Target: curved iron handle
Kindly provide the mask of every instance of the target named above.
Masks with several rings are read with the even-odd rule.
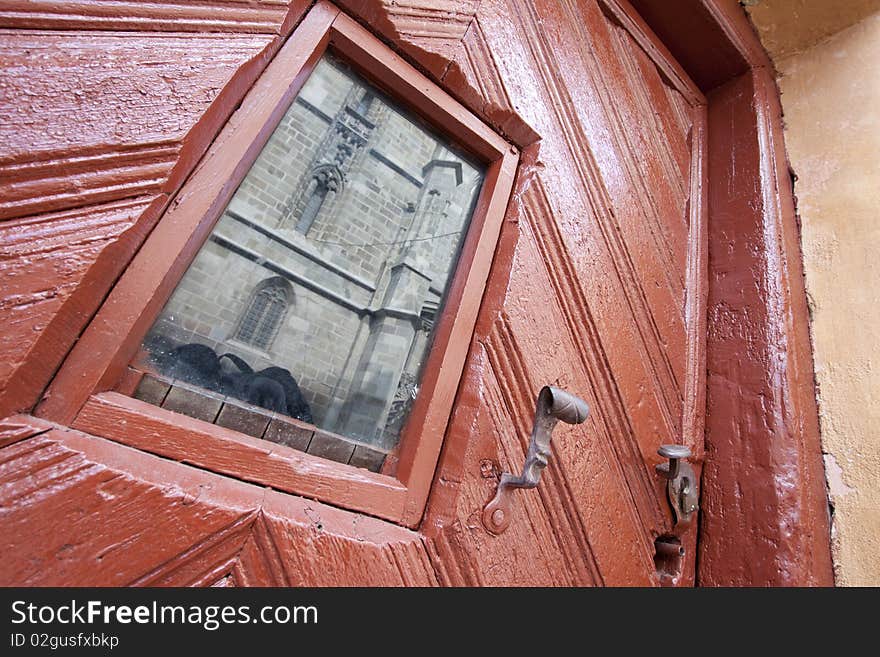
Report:
[[[588,418],[589,408],[586,402],[574,395],[558,388],[546,386],[541,389],[537,399],[534,424],[523,470],[519,476],[508,473],[502,474],[495,496],[484,508],[481,521],[489,532],[496,535],[501,534],[510,525],[511,515],[509,506],[510,498],[509,492],[516,488],[535,488],[538,484],[543,470],[548,463],[553,429],[559,420],[571,424],[581,424]]]

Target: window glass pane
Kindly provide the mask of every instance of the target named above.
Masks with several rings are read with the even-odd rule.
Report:
[[[377,469],[388,451],[396,445],[411,406],[418,395],[421,370],[483,176],[483,167],[451,146],[447,140],[395,104],[329,54],[320,61],[245,178],[211,234],[146,337],[138,366],[149,372],[134,395],[169,408],[340,461]]]

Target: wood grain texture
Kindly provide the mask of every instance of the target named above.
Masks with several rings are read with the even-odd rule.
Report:
[[[760,142],[781,139],[780,111],[770,73],[758,72],[743,76],[715,90],[708,122],[720,128],[711,134],[710,154],[723,148],[732,133],[741,145],[736,162],[710,157],[710,175],[720,182],[711,195],[709,330],[707,452],[701,551],[701,581],[708,585],[828,585],[833,583],[828,536],[828,516],[811,367],[806,304],[799,258],[791,257],[799,251],[790,184],[781,150],[777,159],[772,145]],[[763,184],[757,187],[738,182],[758,178]],[[766,546],[746,550],[744,546]]]
[[[153,0],[146,2],[131,0],[68,0],[61,2],[50,0],[3,0],[0,4],[0,26],[12,28],[90,30],[119,30],[219,32],[246,32],[276,34],[281,33],[289,5],[296,4],[296,0],[198,0],[186,2],[179,0]]]
[[[536,3],[484,0],[478,15],[506,16],[515,29],[504,34],[507,42],[525,46],[504,51],[503,65],[524,97],[532,99],[523,116],[542,136],[536,162],[524,164],[481,313],[469,371],[462,385],[426,519],[436,568],[455,583],[511,583],[519,578],[572,583],[655,582],[651,561],[654,537],[672,530],[664,488],[653,467],[659,443],[682,442],[702,451],[702,402],[703,314],[705,307],[704,132],[697,128],[705,99],[661,48],[644,49],[642,43],[654,43],[631,21],[626,28],[590,3]],[[560,430],[545,483],[536,491],[523,491],[515,508],[519,525],[495,540],[479,533],[472,513],[491,497],[495,479],[480,479],[480,463],[492,462],[494,471],[519,469],[539,387],[544,384],[560,385],[587,399],[592,415],[583,428]],[[686,532],[687,564],[679,585],[694,583],[696,531]],[[543,569],[554,560],[533,543],[537,541],[557,554],[579,554],[580,562],[556,561],[552,575]],[[527,575],[516,554],[543,554]],[[467,562],[456,569],[448,564],[450,558]]]
[[[0,337],[0,350],[5,355],[0,363],[0,408],[11,410],[29,408],[54,371],[89,312],[96,290],[108,288],[108,264],[136,235],[136,222],[162,202],[161,197],[142,197],[91,207],[0,223],[0,311],[5,329]]]
[[[89,205],[125,197],[158,193],[167,179],[177,159],[181,143],[173,141],[166,143],[147,143],[131,147],[121,147],[108,152],[102,147],[73,149],[67,152],[29,156],[25,162],[16,162],[14,157],[9,158],[6,165],[0,165],[0,172],[6,183],[0,195],[0,219],[22,216],[35,211],[55,210],[84,205]]]
[[[418,535],[387,524],[306,501],[293,505],[285,496],[270,494],[265,501],[262,513],[232,572],[233,581],[240,586],[422,586],[437,585],[437,580],[423,544]]]
[[[0,63],[5,71],[0,87],[0,103],[6,120],[0,123],[0,219],[16,219],[15,223],[0,224],[0,276],[7,284],[0,287],[0,320],[12,328],[2,338],[16,347],[0,368],[0,415],[32,409],[55,370],[124,267],[153,226],[174,190],[180,185],[302,13],[306,5],[300,1],[268,8],[276,18],[272,34],[169,35],[144,32],[134,39],[130,33],[105,32],[8,30],[0,33]],[[78,3],[95,10],[145,11],[170,18],[157,3]],[[76,3],[6,3],[2,6],[33,15],[40,5],[62,12],[77,12]],[[29,268],[30,257],[40,264],[38,269]],[[35,241],[23,250],[18,242]]]
[[[7,557],[0,568],[0,579],[7,584],[33,586],[50,583],[54,585],[122,585],[132,583],[161,564],[198,544],[212,541],[214,533],[222,533],[248,513],[248,509],[227,504],[221,509],[197,501],[217,485],[204,482],[192,484],[183,477],[162,487],[110,466],[104,458],[92,459],[74,446],[79,437],[50,432],[3,449],[0,470],[0,511],[3,525],[2,548]]]
[[[245,435],[213,424],[168,411],[117,393],[109,392],[91,398],[71,426],[155,454],[277,489],[309,496],[318,495],[323,487],[334,489],[334,502],[344,507],[397,520],[402,516],[406,489],[395,479],[361,469],[351,468],[274,443]]]
[[[353,15],[361,19],[390,40],[405,47],[410,55],[436,78],[441,78],[452,59],[476,14],[481,0],[342,0],[339,5]]]
[[[238,68],[258,54],[273,41],[268,35],[192,35],[186,38],[153,34],[134,39],[122,33],[44,33],[14,32],[5,34],[0,44],[0,60],[6,72],[0,100],[8,114],[0,127],[1,158],[3,162],[32,162],[36,157],[70,157],[94,155],[96,149],[107,158],[115,155],[112,145],[129,150],[134,146],[180,141],[205,112]]]
[[[573,344],[567,354],[576,354],[587,376],[585,390],[589,389],[594,397],[591,406],[594,410],[593,417],[602,423],[601,437],[614,456],[605,466],[620,467],[625,474],[614,487],[627,491],[627,496],[642,521],[642,530],[664,522],[663,510],[655,495],[656,484],[652,473],[645,467],[638,433],[646,428],[655,435],[661,430],[657,422],[658,408],[634,407],[627,404],[613,371],[614,366],[605,350],[632,349],[632,333],[628,341],[608,346],[610,336],[605,336],[590,309],[599,306],[591,297],[590,287],[578,284],[577,262],[572,259],[563,234],[555,221],[545,187],[538,178],[525,197],[525,214],[534,244],[536,259],[544,264],[544,274],[553,290],[552,300],[561,307],[561,321],[556,325],[565,328]],[[632,376],[635,368],[630,364],[627,374]],[[625,317],[617,316],[618,320],[625,321]],[[559,365],[566,370],[572,366]],[[642,372],[643,381],[648,377]]]
[[[0,424],[0,448],[6,447],[20,441],[37,435],[45,432],[53,428],[51,424],[41,420],[27,416],[14,416],[5,419]]]
[[[54,429],[0,450],[0,547],[5,555],[0,566],[0,582],[17,586],[136,585],[162,586],[211,585],[229,577],[232,584],[290,583],[313,586],[343,581],[373,585],[433,584],[435,579],[419,535],[383,522],[200,471],[74,431]],[[288,555],[298,554],[295,564]]]
[[[523,107],[513,107],[505,87],[517,77],[503,75],[505,49],[518,48],[517,41],[505,41],[502,36],[504,17],[495,13],[497,8],[490,8],[481,0],[408,0],[402,3],[395,0],[341,0],[338,4],[350,14],[361,20],[407,55],[414,63],[503,136],[519,147],[524,147],[540,138],[522,114]],[[488,32],[481,27],[480,14],[491,27]]]

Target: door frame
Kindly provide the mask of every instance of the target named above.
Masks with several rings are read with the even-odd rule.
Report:
[[[706,424],[697,582],[702,585],[833,585],[829,513],[821,449],[808,312],[792,177],[784,146],[782,112],[774,67],[741,6],[733,0],[631,0],[632,5],[702,90],[708,100],[709,180],[709,275]]]

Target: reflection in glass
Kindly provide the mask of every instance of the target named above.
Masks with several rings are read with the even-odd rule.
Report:
[[[325,55],[285,115],[145,339],[145,366],[167,382],[180,381],[190,389],[243,401],[263,411],[293,417],[384,454],[396,445],[410,408],[419,393],[420,373],[483,175],[483,170],[336,60]]]

